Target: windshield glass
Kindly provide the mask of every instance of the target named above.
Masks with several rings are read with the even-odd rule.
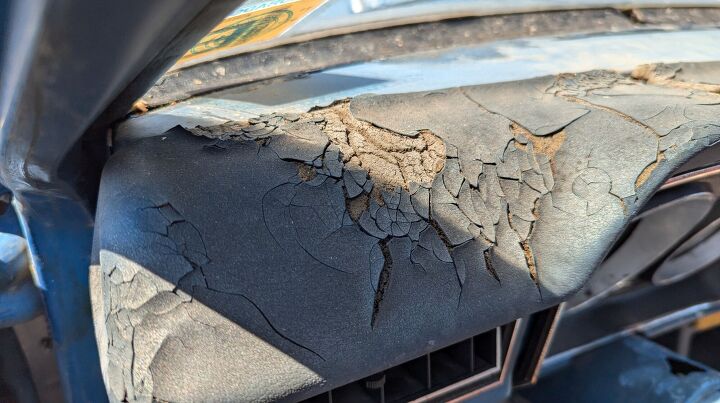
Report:
[[[464,17],[566,9],[637,6],[658,3],[652,0],[478,0],[250,0],[240,6],[181,58],[171,71],[199,63],[213,60],[223,57],[321,37],[405,24]],[[673,4],[713,4],[716,0],[673,0]]]

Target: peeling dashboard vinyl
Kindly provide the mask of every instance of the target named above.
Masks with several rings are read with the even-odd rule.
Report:
[[[308,397],[555,304],[580,288],[630,219],[672,170],[697,152],[720,140],[720,95],[714,90],[720,82],[717,64],[704,65],[642,66],[631,75],[600,71],[418,93],[359,96],[302,113],[277,113],[215,126],[173,129],[165,134],[128,143],[115,153],[104,170],[98,212],[96,246],[101,267],[93,273],[96,324],[105,376],[116,381],[109,383],[110,399],[131,401],[212,399],[259,401]]]

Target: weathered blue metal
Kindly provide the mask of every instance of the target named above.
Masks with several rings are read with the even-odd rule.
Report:
[[[10,327],[15,325],[32,319],[39,315],[42,310],[42,303],[36,288],[31,281],[25,281],[20,284],[4,290],[0,294],[0,328]]]
[[[178,1],[174,0],[147,1],[141,0],[121,1],[18,1],[3,2],[0,6],[0,19],[3,38],[0,93],[0,179],[13,193],[24,236],[27,240],[37,283],[43,294],[66,398],[70,402],[101,402],[107,399],[102,379],[91,317],[87,277],[92,245],[94,205],[102,161],[107,152],[106,137],[109,124],[124,115],[135,100],[195,42],[237,5],[237,0]]]
[[[66,400],[71,401],[102,401],[106,399],[99,364],[91,317],[87,273],[90,262],[89,252],[91,248],[93,221],[88,211],[75,201],[60,198],[34,197],[24,205],[17,204],[21,225],[26,236],[38,287],[42,290],[61,377],[65,386]]]

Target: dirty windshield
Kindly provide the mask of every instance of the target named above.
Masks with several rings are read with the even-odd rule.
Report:
[[[259,50],[279,45],[334,35],[404,24],[473,16],[570,9],[636,5],[651,2],[647,0],[619,1],[615,0],[525,0],[512,1],[490,0],[250,0],[238,7],[184,55],[172,69],[177,69],[227,56]],[[706,0],[699,3],[710,3]]]

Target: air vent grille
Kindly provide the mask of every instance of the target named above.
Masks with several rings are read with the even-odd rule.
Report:
[[[382,403],[435,400],[460,394],[483,386],[498,381],[509,345],[510,338],[515,323],[499,327],[390,368],[384,371],[324,393],[304,401],[306,403],[354,402],[359,403]]]

